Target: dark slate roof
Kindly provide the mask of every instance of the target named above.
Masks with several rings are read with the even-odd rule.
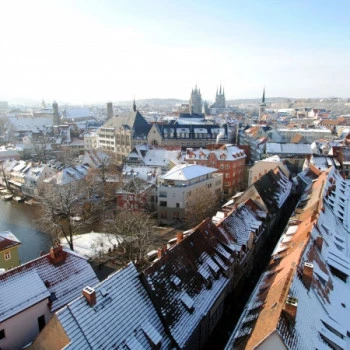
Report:
[[[270,213],[277,213],[291,192],[292,183],[283,173],[279,168],[270,171],[258,180],[253,184],[267,207]]]
[[[151,126],[142,115],[139,111],[130,111],[128,115],[122,116],[115,116],[106,121],[103,127],[108,128],[112,127],[117,129],[120,128],[133,129],[135,133],[135,136],[147,135],[151,127]]]
[[[137,270],[131,262],[127,267],[111,275],[93,288],[96,294],[96,304],[91,307],[83,296],[73,301],[66,307],[57,312],[57,317],[69,338],[70,342],[64,349],[141,349],[150,350],[155,348],[162,349],[167,349],[171,348],[169,339],[165,332],[160,319],[146,291],[142,285]],[[159,348],[151,344],[162,343]]]
[[[145,276],[152,298],[172,336],[180,348],[184,348],[201,320],[208,312],[230,281],[223,274],[227,269],[231,261],[231,254],[213,235],[213,228],[207,221],[198,227],[178,244],[167,250],[161,258],[143,272]]]
[[[259,218],[257,212],[252,210],[250,207],[243,203],[235,210],[223,220],[221,224],[225,231],[230,234],[239,245],[247,245],[250,236],[252,232],[255,232],[263,226],[263,222]]]

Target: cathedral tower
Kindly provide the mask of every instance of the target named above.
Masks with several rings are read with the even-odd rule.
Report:
[[[189,100],[190,112],[192,114],[201,114],[202,112],[202,100],[200,90],[199,88],[198,90],[196,85],[195,88],[191,93],[190,102]]]

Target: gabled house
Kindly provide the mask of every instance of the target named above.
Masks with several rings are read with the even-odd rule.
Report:
[[[16,267],[20,264],[20,259],[18,249],[21,243],[18,239],[12,232],[8,231],[3,231],[5,232],[0,232],[0,270],[2,269],[7,270]]]
[[[155,185],[136,176],[132,178],[125,181],[128,181],[118,190],[116,194],[117,202],[117,208],[119,209],[135,211],[154,210],[155,208]]]
[[[225,349],[347,349],[350,339],[349,317],[350,313],[347,307],[349,291],[350,263],[348,256],[349,246],[347,238],[349,230],[349,219],[345,209],[348,203],[350,188],[348,184],[336,170],[332,168],[318,174],[317,178],[311,177],[306,192],[306,198],[302,197],[294,214],[275,248],[271,256],[271,260],[253,292]]]
[[[158,221],[161,223],[169,223],[184,220],[187,208],[191,200],[196,201],[204,194],[208,194],[212,196],[213,200],[221,198],[222,189],[222,174],[216,173],[217,169],[193,164],[182,164],[174,167],[166,173],[158,177],[157,193],[158,205]]]
[[[243,187],[246,154],[242,149],[230,144],[226,144],[216,150],[203,149],[201,148],[197,150],[191,149],[187,149],[185,158],[184,159],[187,163],[216,168],[218,173],[223,173],[223,193],[225,197],[232,196],[235,192]]]
[[[35,198],[39,196],[39,189],[44,180],[55,175],[58,171],[46,164],[32,164],[27,170],[24,175],[24,182],[21,186],[21,190],[22,194]]]
[[[230,266],[232,262],[232,251],[219,243],[209,239],[213,237],[210,220],[198,226],[185,236],[180,232],[177,237],[177,244],[168,249],[159,250],[159,259],[143,272],[144,281],[152,300],[177,347],[181,349],[199,349],[203,346],[222,315],[225,296],[228,291]]]
[[[133,110],[126,115],[118,116],[114,116],[107,120],[106,123],[97,130],[98,138],[98,147],[107,150],[113,151],[116,155],[116,160],[121,165],[124,159],[131,151],[134,146],[138,144],[147,144],[147,136],[151,126],[137,109],[134,102]]]
[[[49,183],[54,184],[60,186],[64,186],[77,182],[82,182],[88,174],[89,168],[90,167],[86,164],[81,164],[83,165],[78,165],[62,169],[62,170],[52,176],[52,177],[45,179],[44,183]]]
[[[172,167],[181,163],[181,149],[176,150],[156,149],[150,146],[146,145],[136,145],[132,150],[125,158],[123,163],[127,166],[136,166],[140,167],[143,166],[153,168],[161,168],[162,172],[164,173],[172,168]]]
[[[252,185],[253,183],[259,179],[270,170],[274,169],[278,166],[287,178],[289,178],[291,174],[290,173],[289,169],[285,166],[284,162],[279,158],[280,157],[276,155],[271,157],[270,157],[260,161],[255,162],[255,164],[249,169],[248,182],[248,186]]]
[[[63,250],[60,245],[50,249],[50,253],[0,274],[0,348],[5,349],[18,349],[33,341],[55,312],[80,295],[82,289],[87,285],[97,285],[98,280],[92,268],[86,259],[71,251]]]
[[[233,266],[234,274],[231,278],[231,285],[233,289],[240,281],[243,275],[249,274],[253,267],[256,261],[257,255],[261,253],[261,248],[272,233],[267,230],[268,224],[267,213],[260,208],[257,203],[250,199],[246,202],[234,206],[230,212],[218,212],[216,216],[213,220],[217,228],[230,242],[229,246],[234,253],[234,257]]]
[[[86,349],[143,349],[147,350],[158,349],[169,349],[173,347],[171,339],[167,334],[157,313],[146,291],[142,286],[139,275],[134,265],[130,263],[127,267],[111,275],[99,284],[87,284],[79,291],[82,295],[57,312],[32,345],[30,349]]]

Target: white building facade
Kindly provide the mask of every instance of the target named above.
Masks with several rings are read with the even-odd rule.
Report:
[[[184,220],[186,208],[191,199],[196,197],[200,198],[201,194],[207,198],[208,194],[216,199],[220,197],[222,193],[223,183],[223,174],[215,173],[218,169],[192,164],[181,164],[173,168],[168,172],[158,178],[157,193],[158,219],[159,223],[170,223]]]

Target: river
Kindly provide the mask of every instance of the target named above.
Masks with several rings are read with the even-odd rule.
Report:
[[[0,198],[0,231],[10,230],[22,243],[19,248],[20,261],[23,263],[27,262],[40,256],[40,252],[44,251],[48,252],[51,245],[50,235],[39,230],[36,221],[38,209],[36,206],[32,206],[25,203],[18,203],[14,201],[4,201]]]

